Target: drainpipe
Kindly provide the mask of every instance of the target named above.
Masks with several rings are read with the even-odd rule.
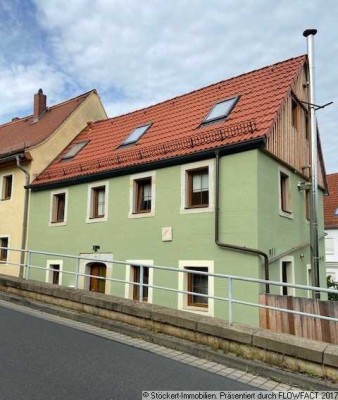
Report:
[[[21,248],[22,250],[26,250],[27,228],[28,211],[29,197],[29,189],[25,188],[24,203],[24,213],[23,218],[22,237]],[[17,166],[25,175],[25,186],[28,186],[30,182],[30,175],[28,171],[20,164],[20,156],[16,155],[16,162]],[[25,252],[21,250],[20,259],[20,268],[19,277],[23,279],[24,273]]]
[[[219,204],[220,194],[220,170],[219,151],[215,151],[216,161],[216,173],[215,204],[215,243],[220,247],[231,250],[243,252],[256,255],[256,256],[260,256],[264,258],[264,262],[265,280],[269,282],[269,262],[268,255],[262,251],[257,249],[250,248],[248,247],[225,243],[221,242],[219,238],[219,214],[220,208]],[[266,293],[270,292],[269,288],[269,284],[266,284]]]

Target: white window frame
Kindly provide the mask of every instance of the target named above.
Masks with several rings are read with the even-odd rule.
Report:
[[[13,199],[14,187],[14,174],[12,173],[3,173],[5,174],[1,175],[1,201],[10,201]],[[12,177],[11,194],[10,198],[6,199],[4,197],[4,189],[5,189],[4,185],[4,181],[6,177],[7,177],[10,176]]]
[[[178,309],[202,315],[214,316],[214,299],[209,297],[208,300],[208,307],[206,308],[191,306],[188,305],[188,294],[178,292]],[[214,273],[214,260],[179,260],[178,266],[179,270],[184,270],[188,267],[207,267],[209,275]],[[188,273],[178,272],[178,290],[183,291],[187,291],[188,283]],[[214,296],[214,276],[208,276],[208,296]]]
[[[62,285],[63,275],[63,260],[57,259],[59,260],[47,260],[46,265],[47,269],[46,270],[46,274],[45,281],[48,283],[52,283],[53,279],[52,280],[53,275],[53,271],[51,269],[50,271],[51,265],[58,265],[60,266],[59,271],[59,285]]]
[[[125,280],[131,283],[132,284],[125,284],[125,298],[129,299],[133,299],[133,283],[132,285],[133,278],[132,267],[136,265],[137,266],[141,265],[146,267],[149,266],[153,266],[154,264],[153,260],[127,260]],[[153,303],[153,289],[152,287],[148,287],[148,302],[146,302],[150,304]],[[154,268],[149,267],[149,282],[148,284],[152,286],[153,284]]]
[[[202,161],[186,164],[181,166],[181,197],[180,214],[196,214],[203,213],[214,212],[215,208],[215,159],[210,160]],[[197,170],[203,168],[208,168],[209,192],[209,203],[208,207],[198,207],[190,208],[188,207],[189,195],[189,186],[188,179],[189,171]]]
[[[282,266],[283,262],[287,262],[290,263],[291,267],[290,276],[291,274],[291,281],[285,283],[294,284],[295,284],[295,275],[294,260],[294,256],[288,256],[281,259],[280,260],[280,282],[283,283],[282,270]],[[295,296],[295,288],[291,287],[287,287],[288,291],[288,296]],[[280,286],[280,294],[283,295],[283,286]]]
[[[278,181],[279,209],[279,215],[290,219],[293,219],[293,215],[292,206],[293,206],[292,195],[291,174],[286,168],[280,167],[278,169]],[[282,207],[282,198],[281,179],[281,174],[287,175],[288,179],[288,202],[290,207],[290,211],[288,212],[283,210]]]
[[[49,222],[49,226],[62,226],[67,225],[68,204],[68,189],[61,189],[63,190],[52,191],[50,197],[50,209]],[[54,196],[57,195],[65,193],[65,206],[64,217],[64,221],[60,222],[53,222],[53,214],[54,200]]]
[[[155,216],[156,192],[156,171],[147,172],[136,174],[131,175],[129,181],[129,211],[128,218],[144,218],[151,217]],[[151,178],[151,208],[150,212],[146,212],[138,213],[135,212],[137,197],[137,181],[143,179],[147,178]]]
[[[91,184],[88,185],[87,198],[87,206],[86,223],[106,222],[108,218],[108,197],[109,185],[108,181],[104,181],[102,182],[98,182]],[[91,217],[93,209],[93,189],[97,188],[101,188],[99,187],[104,187],[105,189],[105,213],[103,217],[101,217],[95,218]]]

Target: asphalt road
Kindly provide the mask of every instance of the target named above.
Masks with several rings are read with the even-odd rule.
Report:
[[[14,400],[95,399],[132,400],[141,399],[142,390],[255,390],[249,386],[158,355],[68,327],[5,308],[0,307],[0,400]]]

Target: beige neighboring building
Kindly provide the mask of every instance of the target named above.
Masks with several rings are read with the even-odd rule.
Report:
[[[29,202],[29,190],[24,188],[54,160],[57,155],[86,127],[88,122],[106,119],[107,115],[97,92],[94,90],[53,106],[47,107],[47,98],[41,89],[34,96],[33,115],[21,118],[13,118],[11,122],[0,125],[0,273],[17,276],[21,274],[19,265],[25,261],[19,251],[9,250],[25,248]]]

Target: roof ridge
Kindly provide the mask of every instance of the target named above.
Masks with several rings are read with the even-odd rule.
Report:
[[[107,119],[106,121],[111,121],[111,120],[135,113],[144,111],[175,100],[181,98],[185,97],[192,94],[224,83],[224,82],[228,82],[256,72],[260,71],[282,64],[287,63],[293,60],[304,58],[308,55],[303,54],[298,56],[274,63],[267,66],[261,67],[229,78],[199,88],[186,93],[181,94],[154,104],[122,114]]]
[[[83,97],[87,97],[90,93],[97,93],[97,89],[93,89],[91,90],[86,92],[79,95],[63,101],[59,103],[55,104],[51,106],[47,106],[46,110],[54,109],[57,107],[62,106],[77,99],[79,99]],[[0,124],[0,129],[3,127],[20,122],[22,122],[22,120],[26,120],[33,117],[33,114],[31,114],[21,117],[14,117],[14,120],[9,121],[2,124]]]

